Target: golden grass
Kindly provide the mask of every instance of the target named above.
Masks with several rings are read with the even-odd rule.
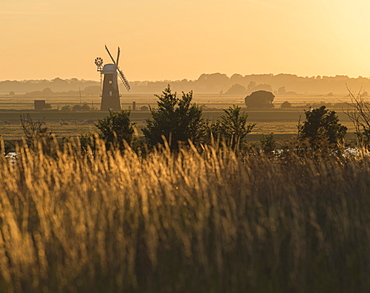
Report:
[[[286,159],[274,159],[254,155],[236,156],[231,150],[206,147],[200,151],[192,147],[173,154],[167,149],[153,151],[145,157],[140,157],[129,148],[125,153],[104,151],[104,144],[100,142],[95,156],[83,154],[76,143],[46,153],[21,146],[15,165],[1,156],[0,167],[0,292],[368,292],[370,288],[370,200],[370,159],[366,157],[334,157],[318,159],[300,158],[293,155]]]

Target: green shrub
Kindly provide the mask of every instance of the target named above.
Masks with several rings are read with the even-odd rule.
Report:
[[[112,146],[118,146],[122,151],[126,145],[130,145],[134,138],[134,123],[131,123],[130,118],[130,111],[122,110],[121,112],[117,112],[109,111],[109,115],[104,118],[99,120],[95,126],[99,129],[101,133],[101,137],[106,143],[108,150]]]
[[[171,149],[174,150],[178,149],[179,144],[187,144],[189,139],[196,144],[204,139],[204,121],[202,117],[202,109],[197,105],[192,103],[193,92],[185,93],[183,91],[181,98],[177,98],[177,94],[172,92],[169,85],[162,93],[162,95],[155,95],[160,100],[157,102],[158,108],[154,109],[151,109],[151,118],[147,119],[147,126],[142,130],[147,142],[151,146],[155,146],[159,144],[164,144],[164,139],[168,142]]]
[[[214,138],[219,139],[225,143],[230,147],[234,149],[241,146],[244,142],[247,135],[251,132],[255,125],[255,124],[247,124],[248,114],[241,111],[241,107],[235,105],[224,110],[225,114],[219,117],[216,122],[210,125],[210,131]]]
[[[276,141],[274,139],[274,135],[275,134],[271,133],[267,135],[262,134],[262,138],[260,139],[261,147],[264,153],[269,154],[274,153],[272,152],[276,149],[277,145]]]
[[[339,119],[335,111],[329,111],[324,105],[319,108],[305,111],[306,120],[301,124],[298,125],[298,136],[301,141],[308,141],[311,148],[315,150],[326,147],[333,148],[337,148],[338,144],[342,142],[346,133],[347,128],[339,123]]]

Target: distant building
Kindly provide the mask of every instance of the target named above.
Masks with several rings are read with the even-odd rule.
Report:
[[[46,108],[46,101],[44,100],[34,100],[34,109],[37,110],[42,110]]]

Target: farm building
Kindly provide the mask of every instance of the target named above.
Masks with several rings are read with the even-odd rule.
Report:
[[[37,110],[44,110],[42,109],[46,108],[46,101],[44,100],[34,100],[34,109]]]

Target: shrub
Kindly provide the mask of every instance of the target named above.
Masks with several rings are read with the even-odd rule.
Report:
[[[245,95],[247,90],[245,87],[239,84],[235,84],[231,86],[225,93],[225,95]]]
[[[306,121],[298,125],[298,136],[301,141],[307,140],[309,142],[311,149],[318,149],[327,145],[330,148],[337,148],[338,143],[342,142],[346,133],[347,128],[339,123],[339,119],[335,111],[329,111],[324,105],[319,108],[305,111]]]
[[[274,135],[275,134],[271,133],[267,135],[262,134],[262,138],[260,140],[262,151],[267,154],[271,154],[276,149],[277,145],[276,141],[274,139]]]
[[[192,103],[193,93],[192,91],[187,94],[183,92],[181,98],[177,98],[176,93],[172,93],[169,85],[162,93],[162,95],[155,95],[160,100],[157,102],[158,108],[156,109],[151,109],[151,118],[146,120],[147,124],[145,128],[142,130],[147,141],[150,146],[153,146],[164,143],[164,138],[168,142],[171,149],[174,150],[178,149],[179,144],[183,143],[187,144],[189,139],[196,144],[204,139],[205,124],[202,115],[202,109],[197,105]]]
[[[72,109],[74,111],[78,111],[76,112],[83,111],[89,111],[91,110],[90,106],[86,103],[83,103],[83,105],[78,105],[78,104],[73,106]]]
[[[236,147],[240,147],[244,142],[247,135],[251,132],[255,125],[255,124],[247,124],[248,114],[244,112],[241,112],[241,107],[233,105],[233,106],[223,110],[226,113],[219,117],[217,121],[210,126],[210,131],[214,137],[220,139],[233,149]]]
[[[130,145],[132,143],[134,136],[134,123],[131,123],[130,118],[130,111],[122,110],[121,112],[117,112],[109,111],[109,115],[104,118],[99,120],[95,126],[99,129],[101,133],[100,137],[105,141],[108,149],[112,146],[117,146],[120,150],[124,149],[126,144]]]
[[[357,137],[358,143],[363,146],[369,147],[370,143],[370,103],[363,98],[367,96],[367,92],[365,96],[365,94],[360,92],[356,95],[348,89],[351,100],[351,103],[348,105],[352,108],[346,112],[347,115],[353,124],[355,128],[355,132]]]
[[[71,106],[69,105],[64,105],[63,107],[62,105],[61,111],[70,112],[71,110]]]
[[[285,101],[281,104],[281,108],[291,108],[292,106],[292,105],[289,101]]]
[[[25,115],[21,115],[20,119],[23,132],[28,146],[33,146],[33,144],[40,142],[45,142],[49,140],[52,140],[53,138],[52,132],[45,125],[45,119],[33,120],[29,114]]]
[[[274,106],[272,102],[273,102],[275,96],[271,92],[263,90],[259,90],[252,93],[245,98],[245,103],[248,108],[273,108]]]

